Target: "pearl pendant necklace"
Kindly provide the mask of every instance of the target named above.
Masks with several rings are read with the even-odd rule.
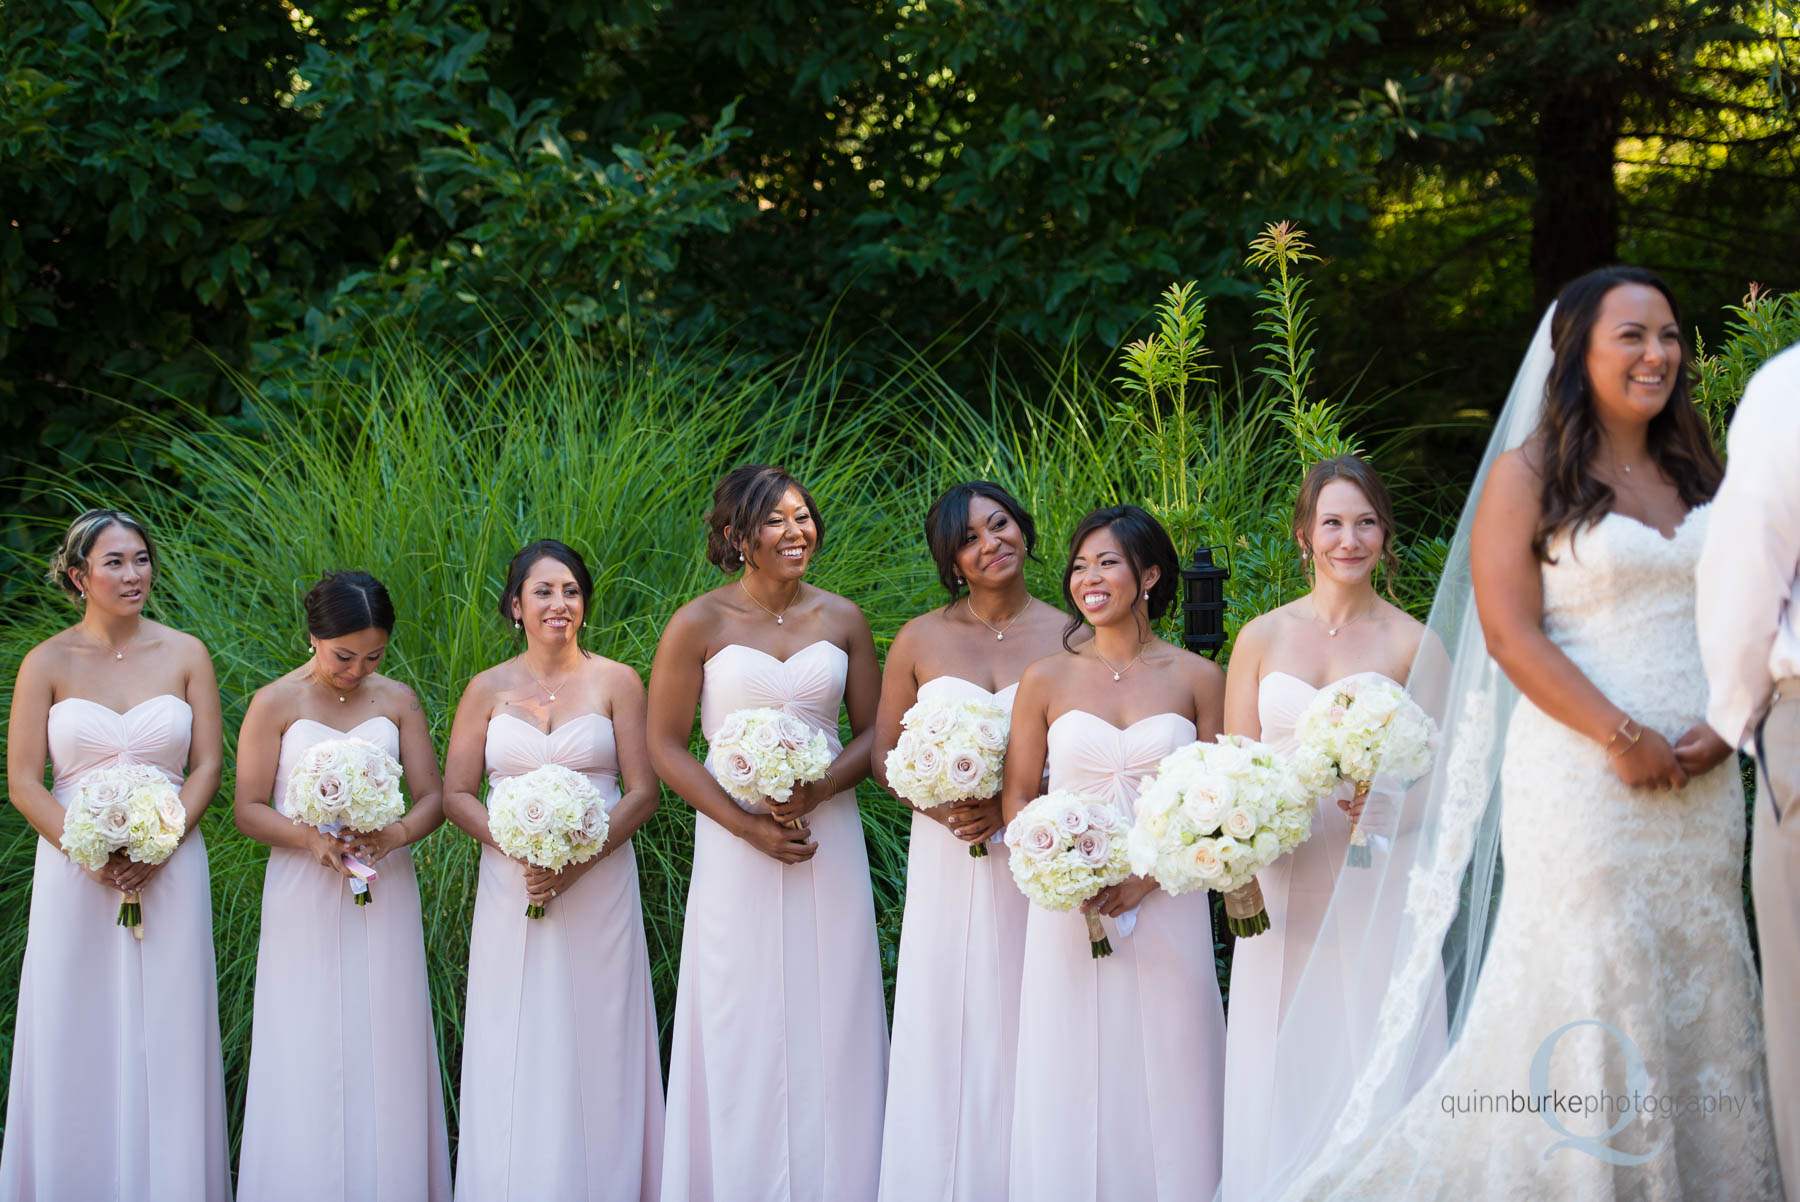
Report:
[[[968,610],[983,625],[995,634],[996,641],[1003,641],[1007,630],[1018,621],[1030,603],[1028,598],[1026,605],[1019,610],[1003,627],[996,627],[985,619],[974,608],[972,602],[972,596],[966,596],[964,600]]]
[[[1151,644],[1146,643],[1132,660],[1122,668],[1116,668],[1095,648],[1094,654],[1107,669],[1111,671],[1113,680],[1118,681],[1122,679],[1123,674],[1128,673],[1145,654]]]
[[[790,607],[793,602],[794,598],[790,598],[788,604],[783,606],[782,611],[778,612],[770,609],[758,599],[747,587],[742,576],[740,576],[738,582],[746,595],[760,608],[774,618],[778,626],[784,624],[784,615],[786,608]],[[796,590],[795,597],[799,594]]]

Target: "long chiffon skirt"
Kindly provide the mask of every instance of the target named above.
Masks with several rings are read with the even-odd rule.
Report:
[[[1022,961],[1028,903],[1010,876],[1008,851],[1004,843],[991,843],[986,858],[970,857],[967,845],[930,818],[915,812],[911,828],[905,909],[894,1004],[893,1049],[887,1095],[879,1197],[885,1202],[998,1202],[1006,1198]]]
[[[124,1202],[213,1202],[231,1197],[206,847],[198,829],[188,836],[142,892],[145,938],[140,942],[116,922],[120,893],[93,880],[50,843],[38,839],[12,1058],[4,1143],[0,1156],[0,1199],[21,1202],[100,1199]]]
[[[484,845],[473,919],[462,1069],[455,1196],[461,1202],[631,1202],[657,1198],[662,1156],[663,1099],[655,1015],[634,850],[627,841],[551,901],[541,919],[527,919],[523,865]]]
[[[1020,1011],[1020,1034],[1011,1150],[1010,1196],[1022,1202],[1180,1202],[1211,1197],[1219,1178],[1224,1025],[1213,960],[1209,907],[1204,892],[1175,897],[1154,892],[1140,906],[1135,932],[1125,939],[1106,918],[1113,955],[1092,959],[1083,915],[1031,909],[1028,917]]]
[[[808,863],[783,866],[698,813],[674,1025],[662,1194],[664,1202],[850,1202],[874,1197],[879,1167],[887,1057],[887,1034],[866,850],[854,795],[847,790],[808,816],[819,849]]]
[[[442,1094],[426,971],[419,892],[409,848],[380,860],[371,905],[355,907],[345,879],[296,849],[272,849],[264,887],[252,1041],[239,1177],[239,1202],[445,1202],[450,1196],[449,1160]]]

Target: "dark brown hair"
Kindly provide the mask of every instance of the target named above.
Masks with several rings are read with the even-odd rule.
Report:
[[[154,542],[143,526],[132,517],[118,510],[102,508],[85,511],[70,524],[50,562],[47,577],[50,583],[58,587],[71,598],[80,598],[83,592],[69,577],[69,569],[89,570],[89,557],[100,534],[108,527],[116,525],[135,533],[142,539],[150,560],[152,585],[159,565]]]
[[[1395,528],[1391,499],[1379,475],[1366,461],[1355,455],[1342,455],[1318,462],[1308,470],[1296,495],[1294,511],[1294,534],[1310,559],[1312,554],[1311,529],[1316,519],[1319,499],[1325,486],[1334,481],[1342,480],[1356,487],[1364,496],[1374,513],[1383,537],[1380,563],[1388,569],[1387,590],[1392,597],[1392,581],[1400,566],[1394,550]]]
[[[1139,506],[1127,504],[1094,510],[1084,517],[1071,536],[1062,581],[1062,591],[1071,619],[1064,632],[1062,641],[1065,650],[1073,650],[1068,641],[1082,626],[1084,618],[1072,592],[1073,562],[1082,543],[1097,530],[1110,529],[1116,538],[1133,573],[1134,597],[1144,592],[1142,581],[1148,567],[1159,568],[1159,579],[1148,591],[1148,616],[1153,623],[1165,614],[1178,593],[1180,581],[1179,556],[1167,531],[1152,515]]]
[[[815,534],[815,551],[823,549],[825,534],[824,522],[808,490],[792,475],[780,467],[753,464],[737,467],[720,479],[713,492],[713,504],[705,516],[708,527],[706,558],[723,572],[732,573],[745,563],[754,565],[755,532],[779,504],[783,496],[791,489],[798,492],[811,516]]]
[[[395,612],[385,586],[366,571],[330,571],[306,593],[303,601],[307,631],[313,638],[336,639],[368,629],[378,628],[391,635],[395,624]]]
[[[513,623],[512,605],[520,597],[531,567],[543,559],[551,559],[564,565],[574,578],[581,598],[584,623],[591,609],[592,587],[591,576],[580,554],[563,542],[553,539],[540,539],[525,545],[516,552],[509,562],[506,579],[497,607],[503,621]]]
[[[1533,537],[1533,552],[1540,561],[1549,563],[1548,544],[1560,531],[1594,523],[1610,511],[1616,499],[1614,490],[1590,472],[1601,439],[1586,369],[1587,350],[1604,299],[1613,289],[1631,283],[1655,288],[1667,300],[1678,330],[1682,330],[1681,312],[1672,292],[1656,274],[1638,267],[1616,266],[1592,271],[1568,283],[1558,295],[1551,330],[1553,358],[1541,420],[1533,437],[1541,448],[1541,512]],[[1646,433],[1648,452],[1691,509],[1712,499],[1724,472],[1705,421],[1692,402],[1692,352],[1683,329],[1681,368],[1667,403],[1649,423]]]
[[[1033,559],[1037,533],[1033,518],[1014,497],[999,485],[986,481],[971,481],[952,486],[935,501],[927,514],[924,527],[928,548],[937,568],[940,581],[953,603],[963,591],[955,560],[967,534],[971,501],[977,497],[986,498],[1001,507],[1019,527],[1023,535],[1026,556]]]

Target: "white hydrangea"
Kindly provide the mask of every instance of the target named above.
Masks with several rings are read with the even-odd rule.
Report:
[[[488,796],[488,826],[498,848],[508,856],[542,868],[556,870],[591,859],[602,851],[609,829],[609,815],[601,793],[585,776],[563,765],[547,764],[528,772],[494,782]],[[542,918],[543,907],[529,904],[527,915]]]
[[[1215,743],[1193,743],[1166,756],[1136,799],[1136,819],[1127,841],[1132,872],[1153,877],[1166,892],[1178,894],[1198,889],[1228,892],[1249,882],[1255,873],[1308,838],[1316,799],[1300,785],[1289,762],[1266,745],[1240,736],[1221,735]]]
[[[884,761],[890,788],[898,796],[921,809],[992,797],[999,792],[1010,719],[1003,707],[984,701],[956,701],[945,703],[916,702],[902,717],[902,734]]]
[[[114,852],[123,851],[133,862],[163,864],[177,850],[186,825],[186,814],[177,789],[159,770],[147,765],[123,765],[96,770],[84,776],[65,813],[61,847],[73,862],[92,871],[101,868]]]
[[[402,767],[381,748],[365,740],[347,737],[322,741],[303,751],[288,779],[287,803],[294,821],[324,829],[370,832],[384,828],[404,815],[405,805],[400,789]]]
[[[1316,693],[1296,723],[1295,734],[1300,747],[1295,757],[1296,771],[1304,786],[1317,797],[1333,790],[1340,781],[1371,783],[1380,772],[1410,783],[1428,772],[1437,735],[1436,724],[1398,683],[1374,673],[1360,673],[1327,686]]]
[[[1059,789],[1030,802],[1008,825],[1004,839],[1011,851],[1010,866],[1015,882],[1031,902],[1049,911],[1070,911],[1103,889],[1132,875],[1126,845],[1130,818],[1109,805]]]
[[[769,708],[755,708],[731,712],[713,734],[706,763],[716,780],[741,807],[750,812],[767,812],[769,800],[787,802],[796,785],[822,779],[834,760],[825,734],[791,715]]]

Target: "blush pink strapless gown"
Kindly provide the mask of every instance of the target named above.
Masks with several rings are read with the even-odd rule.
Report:
[[[115,924],[121,894],[96,882],[45,839],[37,842],[0,1170],[0,1198],[12,1202],[102,1199],[124,1202],[213,1202],[231,1197],[206,846],[198,828],[188,835],[143,891],[144,940]],[[178,785],[185,775],[193,716],[185,699],[164,693],[120,713],[86,699],[63,699],[49,709],[47,735],[57,801],[67,807],[85,773],[122,764],[151,764]]]
[[[455,1195],[459,1202],[648,1202],[658,1196],[663,1130],[663,1098],[656,1022],[634,849],[628,840],[549,902],[541,919],[526,918],[525,866],[484,844],[472,925],[461,1081]],[[492,718],[485,739],[490,783],[554,763],[582,773],[611,807],[620,797],[613,725],[606,716],[591,712],[567,720],[548,734],[509,713]]]
[[[1010,1162],[1010,1195],[1021,1202],[1187,1202],[1211,1196],[1219,1178],[1224,1022],[1214,965],[1209,903],[1204,892],[1175,897],[1156,890],[1140,905],[1133,934],[1121,939],[1113,919],[1104,919],[1114,954],[1092,959],[1083,914],[1029,909],[1019,1020],[1020,1031]],[[1141,784],[1165,755],[1197,738],[1192,722],[1175,714],[1153,715],[1121,729],[1083,710],[1059,716],[1048,729],[1049,784],[1114,803],[1129,812]]]
[[[241,1202],[448,1202],[451,1191],[447,1137],[423,941],[420,897],[410,849],[401,849],[378,862],[371,905],[355,907],[345,878],[297,849],[272,848],[263,891],[252,1039],[238,1186]],[[376,717],[344,732],[301,718],[283,733],[276,775],[274,806],[284,814],[288,778],[299,754],[314,744],[347,735],[363,738],[398,756],[398,730],[387,717]]]
[[[874,1197],[878,1173],[887,1060],[886,1019],[864,834],[853,790],[844,790],[808,816],[818,850],[809,862],[785,866],[696,813],[693,868],[686,910],[669,1085],[662,1196],[665,1202],[856,1202]],[[835,644],[819,640],[782,661],[749,646],[730,644],[705,663],[700,706],[702,731],[707,737],[734,710],[761,707],[782,709],[826,733],[834,749],[849,657]]]
[[[893,1047],[888,1084],[879,1197],[884,1202],[1001,1202],[1007,1194],[1019,998],[1027,902],[1011,878],[1007,845],[991,842],[987,858],[970,857],[967,845],[931,818],[915,811],[911,821],[906,897],[894,1006]],[[918,689],[919,701],[991,700],[1010,711],[1016,684],[994,693],[954,675],[929,680]]]

